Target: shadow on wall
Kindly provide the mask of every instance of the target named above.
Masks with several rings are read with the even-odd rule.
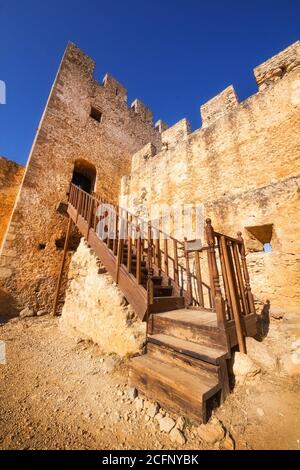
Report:
[[[7,291],[1,288],[0,291],[0,324],[5,322],[12,318],[20,316],[19,315],[19,310],[15,300]]]
[[[260,315],[258,315],[257,322],[257,334],[255,338],[257,340],[261,342],[262,342],[264,338],[266,338],[269,332],[270,320],[270,310],[271,304],[269,300],[267,300],[263,307],[263,308]]]

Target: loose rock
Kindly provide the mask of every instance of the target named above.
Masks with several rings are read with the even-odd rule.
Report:
[[[42,316],[47,314],[48,313],[47,310],[43,309],[39,310],[38,310],[36,315],[38,316]]]
[[[223,450],[234,450],[235,448],[235,443],[231,436],[228,434],[227,434],[222,442],[221,441],[220,448]]]
[[[141,411],[144,409],[144,400],[140,398],[136,398],[135,403],[136,410],[140,412]]]
[[[213,418],[209,423],[205,425],[203,424],[198,427],[197,431],[199,436],[201,440],[207,443],[212,445],[219,441],[223,439],[225,435],[225,431],[222,425],[218,419],[217,418]]]
[[[136,388],[132,387],[131,387],[129,388],[128,389],[127,394],[130,399],[133,400],[138,396],[138,392]]]
[[[168,433],[175,427],[175,421],[171,418],[167,417],[163,417],[159,422],[160,427],[160,431]]]
[[[171,441],[180,445],[181,445],[185,444],[186,440],[184,435],[183,434],[178,428],[174,427],[171,431],[170,433],[170,437]]]
[[[147,415],[151,418],[154,418],[157,414],[159,411],[159,407],[157,403],[156,403],[154,404],[153,404],[149,407],[147,411]]]
[[[176,428],[180,431],[183,431],[185,426],[185,418],[183,417],[179,417],[177,420],[176,424]]]
[[[34,315],[34,311],[27,307],[28,308],[23,309],[20,313],[20,315],[19,313],[20,318],[33,317]]]

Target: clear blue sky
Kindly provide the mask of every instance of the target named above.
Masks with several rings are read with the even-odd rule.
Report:
[[[232,83],[241,100],[257,91],[252,71],[254,67],[300,38],[300,2],[295,0],[99,0],[0,0],[0,79],[7,83],[7,105],[0,105],[0,154],[24,164],[26,160],[45,103],[60,60],[68,40],[73,41],[97,62],[96,77],[100,82],[107,71],[127,87],[130,101],[138,97],[153,110],[155,119],[161,118],[171,125],[186,116],[195,130],[200,126],[199,106]]]

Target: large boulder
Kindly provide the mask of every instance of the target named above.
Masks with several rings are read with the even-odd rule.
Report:
[[[261,370],[259,366],[253,362],[253,361],[248,355],[238,352],[234,353],[233,366],[233,372],[237,384],[243,384],[247,380],[252,379],[259,374]]]

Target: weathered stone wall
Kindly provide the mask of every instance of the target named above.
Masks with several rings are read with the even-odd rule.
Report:
[[[211,217],[216,230],[234,236],[239,229],[244,233],[248,249],[252,244],[247,228],[269,224],[273,225],[271,243],[273,251],[269,253],[251,251],[248,257],[254,293],[263,300],[270,300],[272,305],[291,311],[299,311],[300,295],[300,216],[299,190],[300,148],[300,41],[254,70],[260,86],[259,92],[239,104],[232,86],[201,108],[203,127],[191,133],[187,120],[183,120],[162,133],[162,150],[157,153],[152,145],[147,145],[133,156],[131,177],[126,177],[123,182],[122,202],[134,212],[141,212],[144,205],[149,209],[151,204],[204,203],[205,215]],[[283,70],[281,74],[273,72],[279,68]],[[263,244],[257,241],[262,250]]]
[[[17,199],[8,233],[1,255],[0,284],[18,297],[20,305],[35,308],[47,308],[52,304],[61,255],[61,246],[57,247],[56,242],[64,239],[66,228],[66,218],[57,212],[56,207],[60,201],[65,201],[76,160],[85,161],[95,166],[97,173],[95,191],[111,200],[116,200],[119,194],[120,178],[130,171],[131,155],[149,141],[159,149],[161,139],[159,129],[152,125],[152,113],[139,100],[135,100],[131,107],[126,103],[126,89],[109,75],[104,78],[103,85],[96,82],[93,76],[95,62],[72,44],[69,44],[66,50],[53,86],[35,138],[26,168],[22,187]],[[90,116],[92,106],[98,109],[102,114],[100,123]]]
[[[19,190],[22,178],[24,171],[24,167],[14,162],[3,157],[0,157],[0,246],[1,246],[12,212],[18,190]]]
[[[126,302],[121,292],[100,264],[97,258],[82,239],[80,244],[71,261],[68,275],[69,283],[60,321],[63,330],[83,339],[89,339],[98,344],[104,353],[113,353],[123,356],[138,352],[142,346],[145,339],[146,330],[145,324],[138,320],[130,306]]]

